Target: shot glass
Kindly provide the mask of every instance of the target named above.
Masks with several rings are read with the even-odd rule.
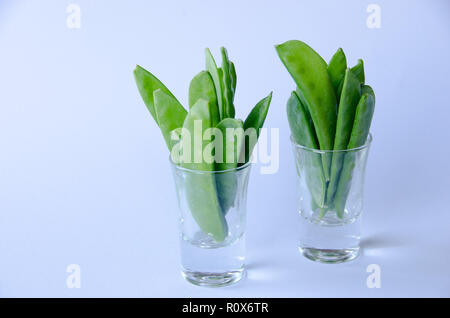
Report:
[[[297,173],[298,210],[300,223],[299,228],[298,248],[303,255],[311,260],[326,263],[339,263],[352,260],[358,256],[360,252],[361,222],[363,207],[363,194],[365,170],[372,137],[369,133],[367,141],[363,146],[354,149],[327,151],[308,148],[298,144],[291,138],[295,158]],[[324,167],[329,167],[329,172],[325,173]]]
[[[182,275],[190,283],[201,286],[216,287],[229,285],[237,282],[245,276],[245,239],[247,188],[251,166],[250,162],[234,169],[219,171],[203,171],[186,169],[172,162],[172,169],[175,182],[179,206],[178,218],[180,241]]]

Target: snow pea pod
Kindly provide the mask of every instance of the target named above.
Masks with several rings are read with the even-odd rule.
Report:
[[[205,53],[206,69],[210,74],[214,83],[215,89],[216,91],[217,101],[219,109],[220,119],[222,119],[224,115],[224,107],[223,92],[222,75],[223,71],[219,68],[218,68],[213,56],[208,48],[206,48]]]
[[[210,105],[211,109],[212,123],[212,127],[216,126],[220,120],[220,115],[217,100],[216,92],[213,80],[209,72],[205,71],[200,71],[191,81],[189,88],[189,107],[191,108],[199,99],[203,99],[208,101]]]
[[[338,109],[338,114],[335,139],[334,144],[334,150],[343,150],[347,149],[355,119],[355,114],[358,103],[361,97],[361,93],[360,82],[351,69],[347,69],[345,73],[343,87]],[[344,153],[340,152],[335,152],[332,156],[331,173],[327,193],[327,201],[328,205],[331,205],[333,200],[342,167],[344,157]]]
[[[336,125],[337,109],[337,104],[334,89],[327,71],[327,63],[313,49],[303,42],[295,40],[291,40],[275,47],[281,60],[293,78],[299,89],[299,97],[301,101],[308,109],[314,125],[319,144],[321,150],[331,150],[333,147]],[[324,174],[327,181],[329,178],[330,158],[323,156]]]
[[[160,89],[167,94],[176,100],[175,96],[158,80],[153,74],[141,67],[142,66],[137,65],[134,71],[134,75],[137,86],[140,94],[149,111],[156,122],[159,125],[156,114],[154,104],[154,97],[153,92],[158,89]]]
[[[301,102],[298,96],[295,92],[292,92],[287,104],[287,115],[293,139],[297,144],[314,149],[318,149],[318,145],[307,109]],[[326,183],[324,178],[321,158],[320,153],[310,152],[305,152],[304,161],[305,159],[304,165],[311,168],[305,171],[307,185],[312,197],[313,202],[313,206],[319,207],[323,208],[326,188]],[[298,174],[302,167],[297,166]]]
[[[221,48],[222,60],[222,76],[223,98],[223,118],[234,118],[235,114],[235,110],[233,102],[234,100],[234,91],[232,75],[231,64],[228,58],[227,50],[223,47]]]
[[[248,128],[253,128],[256,134],[256,138],[245,138],[243,142],[243,146],[244,150],[241,152],[241,156],[239,159],[239,165],[242,165],[246,163],[250,160],[251,154],[259,136],[260,132],[266,118],[271,101],[272,97],[272,91],[269,95],[258,102],[251,111],[247,117],[244,122],[244,131],[248,132]]]
[[[293,91],[287,103],[287,112],[288,120],[293,138],[296,143],[303,146],[314,149],[319,149],[314,130],[309,114],[306,107],[302,104],[296,92]]]
[[[327,64],[313,49],[301,41],[291,40],[275,47],[280,58],[295,81],[303,96],[298,96],[305,100],[314,124],[320,147],[323,150],[329,150],[333,149],[334,136],[336,124],[337,108],[335,93],[327,71]]]
[[[349,143],[347,148],[350,149],[359,147],[364,145],[367,139],[370,129],[371,123],[373,116],[375,105],[375,95],[373,89],[368,85],[363,85],[362,90],[362,94],[367,96],[367,101],[365,102],[360,101],[357,107],[355,116],[355,120],[350,139]]]
[[[361,59],[359,59],[357,64],[353,67],[351,69],[352,71],[360,81],[361,85],[364,85],[365,80],[364,65],[363,60]]]
[[[159,127],[162,133],[167,146],[171,150],[173,143],[171,136],[171,132],[176,129],[182,127],[186,117],[187,112],[181,104],[174,98],[160,89],[156,89],[153,93],[154,104],[157,121],[159,123]]]
[[[351,149],[363,146],[367,140],[375,107],[375,96],[370,86],[364,85],[362,89],[362,95],[356,109],[356,112],[350,140],[347,148]],[[344,214],[345,206],[348,194],[349,193],[352,179],[353,170],[355,166],[355,159],[356,153],[351,151],[346,154],[340,178],[335,197],[335,205],[338,217],[342,218]]]
[[[361,59],[359,59],[357,64],[353,67],[351,69],[352,71],[359,80],[361,85],[364,85],[365,79],[364,69],[363,60]],[[337,96],[341,96],[343,85],[344,81],[342,80],[339,85],[337,92]]]
[[[216,161],[216,171],[222,171],[236,168],[238,164],[238,160],[240,156],[240,151],[242,150],[243,132],[243,123],[241,119],[225,118],[215,127],[220,130],[222,134],[222,147],[220,155],[220,159]],[[236,189],[237,181],[235,171],[230,171],[223,173],[216,173],[216,179],[217,191],[223,214],[226,214],[231,206],[233,205],[236,193]],[[218,151],[216,147],[216,156]]]
[[[221,132],[223,137],[222,141],[223,149],[222,155],[220,159],[216,164],[216,170],[218,171],[231,169],[236,167],[238,162],[242,145],[242,140],[244,128],[244,123],[239,119],[229,118],[225,118],[216,126]]]
[[[236,91],[237,80],[237,77],[235,67],[233,62],[230,62],[230,67],[231,79],[234,95]]]
[[[194,172],[186,174],[184,187],[189,207],[193,217],[203,232],[213,237],[217,242],[221,242],[226,238],[228,230],[226,221],[222,212],[216,189],[216,181],[214,175],[204,171],[215,171],[215,166],[214,162],[208,163],[202,155],[201,162],[195,162],[192,157],[190,162],[186,163],[182,162],[183,167],[193,170],[199,170],[199,173]],[[212,122],[211,105],[207,100],[199,99],[191,108],[184,122],[183,127],[190,132],[190,136],[183,135],[182,138],[190,138],[191,146],[191,153],[195,153],[195,142],[194,129],[196,121],[201,121],[202,125],[202,138],[206,129],[212,127]],[[209,141],[203,141],[202,150]]]
[[[341,81],[344,79],[346,68],[347,70],[347,64],[346,57],[342,49],[343,48],[339,48],[335,54],[334,54],[329,63],[327,68],[329,76],[333,86],[336,93],[336,96],[339,100],[340,94],[338,96],[337,94]]]

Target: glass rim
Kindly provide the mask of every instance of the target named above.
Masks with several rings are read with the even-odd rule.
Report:
[[[186,168],[179,165],[174,162],[173,161],[171,155],[169,155],[169,161],[174,168],[180,171],[189,172],[189,173],[206,174],[217,174],[233,172],[244,170],[250,167],[252,163],[250,159],[247,163],[237,167],[224,170],[199,170]]]
[[[297,148],[298,148],[312,152],[321,154],[332,153],[342,153],[359,151],[365,149],[369,147],[373,139],[373,137],[371,133],[369,133],[365,143],[361,146],[353,148],[340,150],[323,150],[312,148],[307,147],[299,144],[295,142],[291,133],[290,137],[291,143]]]

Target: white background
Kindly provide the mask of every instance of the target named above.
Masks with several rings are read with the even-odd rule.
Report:
[[[81,7],[81,29],[69,29],[66,25],[68,1],[0,1],[0,296],[52,296],[71,297],[88,296],[261,297],[370,296],[450,296],[450,236],[449,99],[450,1],[377,1],[381,9],[381,29],[370,29],[366,26],[368,1],[105,1],[72,1]],[[190,78],[204,68],[203,48],[210,47],[217,57],[220,45],[226,47],[237,68],[238,80],[236,100],[237,116],[244,118],[257,101],[273,90],[274,94],[265,127],[280,128],[280,169],[275,175],[260,175],[258,166],[253,166],[248,193],[248,279],[234,286],[220,289],[207,289],[189,285],[179,274],[179,254],[176,222],[177,204],[167,151],[159,131],[139,96],[132,75],[135,64],[140,64],[158,76],[185,105]],[[375,89],[377,101],[372,131],[374,138],[367,168],[363,233],[363,255],[354,262],[341,265],[324,265],[305,260],[296,249],[296,229],[295,171],[284,104],[295,85],[279,60],[273,46],[290,39],[306,41],[328,61],[339,46],[343,48],[351,65],[364,58],[367,82]],[[366,285],[366,266],[377,263],[381,268],[381,289],[369,289]],[[66,288],[66,267],[70,264],[81,265],[81,289]]]

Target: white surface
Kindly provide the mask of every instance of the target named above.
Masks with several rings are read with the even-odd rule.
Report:
[[[66,28],[66,1],[1,1],[0,9],[0,296],[172,296],[181,297],[450,296],[450,217],[448,192],[450,188],[449,141],[449,5],[448,1],[377,1],[382,10],[382,29],[367,29],[367,1],[279,1],[188,1],[146,1],[120,2],[79,0],[82,13],[81,30]],[[238,83],[236,99],[238,117],[244,117],[257,101],[273,90],[274,96],[265,127],[280,127],[280,169],[276,175],[260,175],[257,166],[252,170],[248,200],[248,278],[236,286],[212,290],[193,286],[183,281],[179,272],[175,193],[163,139],[139,96],[132,77],[133,66],[138,63],[155,73],[182,102],[186,102],[189,81],[203,66],[203,48],[209,46],[216,55],[223,44],[237,67]],[[372,131],[374,138],[367,170],[364,221],[364,255],[352,263],[341,265],[321,265],[304,259],[296,250],[295,174],[284,105],[294,84],[276,55],[273,45],[293,38],[304,40],[328,60],[340,45],[346,53],[351,66],[362,56],[366,66],[366,80],[376,91],[377,103]],[[66,288],[66,267],[70,264],[81,265],[81,289]],[[382,285],[380,289],[366,288],[368,264],[380,264]]]

